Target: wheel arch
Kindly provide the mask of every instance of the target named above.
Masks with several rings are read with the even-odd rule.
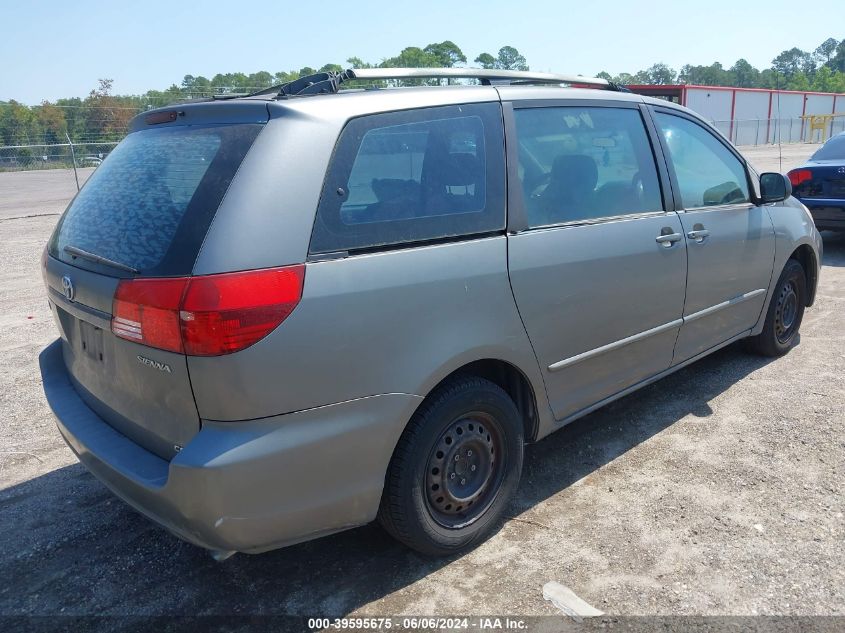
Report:
[[[523,424],[525,442],[532,442],[536,440],[539,432],[540,424],[540,413],[536,391],[529,378],[521,369],[511,362],[496,358],[484,358],[468,362],[454,369],[440,379],[428,392],[417,408],[421,407],[432,394],[442,385],[456,377],[463,376],[476,376],[490,381],[502,388],[514,402],[520,414]]]
[[[806,281],[807,291],[807,295],[805,299],[805,305],[808,307],[813,305],[815,298],[818,281],[818,263],[815,251],[807,244],[802,244],[793,250],[788,259],[797,261],[803,266]]]

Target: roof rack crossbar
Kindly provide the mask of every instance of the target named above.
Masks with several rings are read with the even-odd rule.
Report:
[[[298,95],[336,93],[343,82],[355,80],[374,80],[431,79],[477,79],[484,85],[521,85],[544,84],[556,85],[563,84],[596,87],[617,91],[628,91],[623,86],[619,86],[605,79],[561,74],[495,69],[461,68],[371,68],[369,69],[350,69],[340,72],[327,71],[305,76],[292,81],[256,92],[249,96],[272,95],[282,98]]]
[[[608,87],[612,84],[605,79],[558,74],[526,71],[468,68],[373,68],[371,69],[350,69],[346,71],[349,79],[371,79],[375,80],[448,78],[477,79],[487,85],[498,83],[560,84],[564,83]]]

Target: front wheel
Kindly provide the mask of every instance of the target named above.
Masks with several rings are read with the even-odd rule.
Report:
[[[805,271],[798,261],[789,259],[776,285],[769,307],[763,329],[759,335],[748,339],[748,346],[752,351],[767,356],[776,357],[785,354],[794,345],[804,314],[807,293]]]
[[[516,489],[520,477],[523,458],[523,426],[518,410],[507,393],[494,383],[475,376],[465,376],[449,381],[432,393],[412,418],[399,441],[389,466],[378,519],[390,534],[411,548],[428,555],[450,555],[478,543],[492,532]]]

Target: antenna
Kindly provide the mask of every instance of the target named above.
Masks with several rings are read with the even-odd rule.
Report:
[[[777,102],[777,110],[778,122],[777,126],[778,146],[779,168],[779,172],[783,174],[782,163],[782,123],[780,105],[780,99],[779,76],[777,70],[775,71]]]

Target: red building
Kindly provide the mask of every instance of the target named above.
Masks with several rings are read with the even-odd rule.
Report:
[[[844,116],[831,119],[827,136],[845,130],[845,94],[824,93],[811,91],[797,91],[690,85],[628,85],[629,89],[636,93],[666,99],[690,108],[712,123],[727,137],[737,145],[772,143],[778,142],[778,131],[782,142],[791,142],[819,140],[820,132],[815,130],[811,139],[810,128],[805,117],[810,115],[837,114]]]

